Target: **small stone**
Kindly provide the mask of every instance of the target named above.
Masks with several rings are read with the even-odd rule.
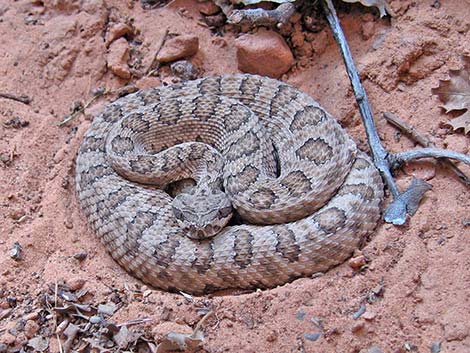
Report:
[[[73,256],[76,260],[81,261],[85,260],[87,258],[88,254],[87,252],[80,252],[73,255]]]
[[[441,349],[441,343],[440,341],[436,341],[432,343],[430,349],[431,353],[440,353]]]
[[[296,319],[302,321],[304,320],[306,312],[305,314],[305,311],[302,309],[300,309],[296,314]]]
[[[0,343],[2,343],[8,345],[13,345],[16,339],[16,337],[8,332],[6,332],[1,335],[0,338]]]
[[[210,16],[206,16],[204,20],[209,27],[216,27],[214,28],[222,27],[225,23],[225,16],[222,14],[218,14],[216,15]]]
[[[106,38],[106,42],[108,45],[112,42],[124,36],[129,34],[133,34],[133,30],[132,27],[125,23],[118,23],[113,25],[107,33]]]
[[[367,262],[365,255],[360,255],[350,259],[348,262],[349,266],[355,270],[359,270],[368,263]]]
[[[71,220],[67,218],[67,219],[64,220],[64,225],[67,229],[71,229],[73,228],[73,224]]]
[[[28,320],[37,320],[39,316],[39,313],[35,311],[36,312],[32,312],[24,316],[23,319],[27,321]]]
[[[10,257],[15,260],[20,260],[22,251],[22,249],[21,245],[17,242],[15,242],[12,247],[9,253]]]
[[[362,330],[365,326],[364,322],[361,321],[356,323],[351,327],[351,332],[353,333],[357,333]]]
[[[287,72],[291,68],[294,63],[294,58],[290,50],[282,36],[275,32],[263,29],[260,29],[256,34],[246,34],[236,39],[235,44],[237,51],[238,69],[244,72],[263,75],[276,78]]]
[[[200,3],[197,5],[198,7],[199,12],[203,14],[204,15],[209,16],[214,15],[220,11],[220,9],[214,2],[209,0],[210,1],[205,1]]]
[[[8,348],[6,344],[2,343],[0,343],[0,353],[5,353],[7,352],[7,348]]]
[[[24,328],[26,337],[29,339],[35,336],[38,331],[39,331],[40,327],[35,321],[31,320],[27,320]]]
[[[179,77],[183,80],[191,80],[196,79],[198,75],[198,71],[194,65],[190,62],[186,60],[181,60],[176,62],[172,63],[170,67],[173,74]]]
[[[366,311],[361,317],[366,320],[369,321],[373,320],[376,316],[376,313],[371,311]]]
[[[108,53],[107,58],[107,65],[110,70],[117,76],[124,79],[130,79],[131,75],[128,65],[129,55],[129,45],[125,38],[122,37],[111,43]]]
[[[71,291],[76,291],[82,288],[86,282],[84,279],[80,278],[73,278],[66,282]]]
[[[157,55],[157,61],[164,63],[171,62],[191,56],[196,54],[199,48],[199,38],[194,35],[181,35],[168,40],[167,40],[160,52]]]
[[[315,332],[317,333],[304,333],[303,336],[306,339],[310,341],[314,341],[318,340],[321,336],[321,333],[319,332]]]
[[[14,220],[17,221],[22,218],[22,217],[26,215],[26,212],[24,210],[20,209],[15,209],[9,212],[9,217]]]

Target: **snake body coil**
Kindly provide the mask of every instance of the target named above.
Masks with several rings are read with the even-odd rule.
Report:
[[[227,288],[266,288],[283,284],[296,278],[323,271],[346,260],[376,226],[380,216],[380,203],[383,198],[383,187],[380,175],[368,157],[359,151],[350,137],[313,99],[289,85],[275,80],[252,75],[241,74],[206,78],[139,92],[120,99],[107,106],[91,125],[84,138],[76,161],[76,186],[79,203],[91,226],[113,258],[129,272],[150,285],[167,290],[180,290],[196,294]],[[198,186],[173,198],[163,188],[172,181],[194,179]],[[225,227],[232,206],[241,221]],[[186,228],[180,224],[183,219],[191,224]]]

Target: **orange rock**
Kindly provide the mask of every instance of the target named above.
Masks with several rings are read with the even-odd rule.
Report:
[[[354,257],[349,260],[348,263],[350,267],[356,270],[358,270],[367,263],[366,259],[364,255],[359,255],[361,256]]]
[[[263,75],[276,78],[287,72],[294,63],[294,58],[283,37],[275,32],[263,29],[261,29],[255,34],[246,34],[237,39],[235,43],[237,50],[238,68],[244,72]]]
[[[199,48],[199,38],[194,35],[180,35],[167,41],[157,56],[157,60],[160,62],[172,62],[196,54]]]
[[[130,79],[131,75],[128,65],[129,55],[129,45],[126,39],[122,37],[111,43],[107,57],[108,67],[115,75],[124,79]]]
[[[209,16],[214,15],[220,11],[220,9],[214,2],[209,0],[210,1],[205,1],[198,4],[198,8],[199,12],[205,15]]]

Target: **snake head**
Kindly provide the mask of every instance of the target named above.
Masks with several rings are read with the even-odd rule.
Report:
[[[176,196],[173,200],[172,204],[173,214],[178,224],[189,238],[200,240],[207,239],[219,233],[232,217],[233,209],[230,201],[224,192],[220,190],[212,190],[205,187],[196,186],[188,192],[182,193]]]

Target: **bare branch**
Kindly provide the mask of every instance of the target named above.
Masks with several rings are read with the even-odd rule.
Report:
[[[391,167],[387,158],[388,153],[383,147],[377,132],[368,100],[365,90],[361,83],[357,69],[356,69],[352,55],[341,27],[335,10],[331,0],[322,0],[321,2],[323,7],[329,24],[331,28],[336,41],[339,46],[352,86],[366,132],[373,157],[375,166],[377,167],[394,198],[398,197],[399,191],[391,173]]]
[[[286,23],[295,11],[295,5],[291,3],[285,3],[280,5],[276,9],[270,10],[266,10],[259,8],[254,9],[234,10],[227,16],[228,22],[234,24],[239,25],[243,25],[247,24],[253,26],[264,26],[273,27],[277,25]]]
[[[419,144],[424,147],[435,147],[435,144],[429,140],[426,136],[410,125],[393,114],[389,112],[384,112],[384,118],[390,123],[395,126],[406,134]],[[468,186],[470,186],[470,180],[460,168],[455,165],[452,161],[446,158],[443,158],[438,160],[449,168],[454,171],[462,182]]]
[[[32,100],[31,98],[25,95],[21,95],[19,96],[7,93],[0,93],[0,97],[2,98],[14,100],[25,104],[29,104]]]
[[[429,148],[424,148],[420,149],[411,150],[390,155],[389,158],[393,165],[394,166],[398,166],[404,163],[415,159],[432,158],[447,158],[456,160],[464,163],[470,165],[470,156],[468,155],[449,150]]]

